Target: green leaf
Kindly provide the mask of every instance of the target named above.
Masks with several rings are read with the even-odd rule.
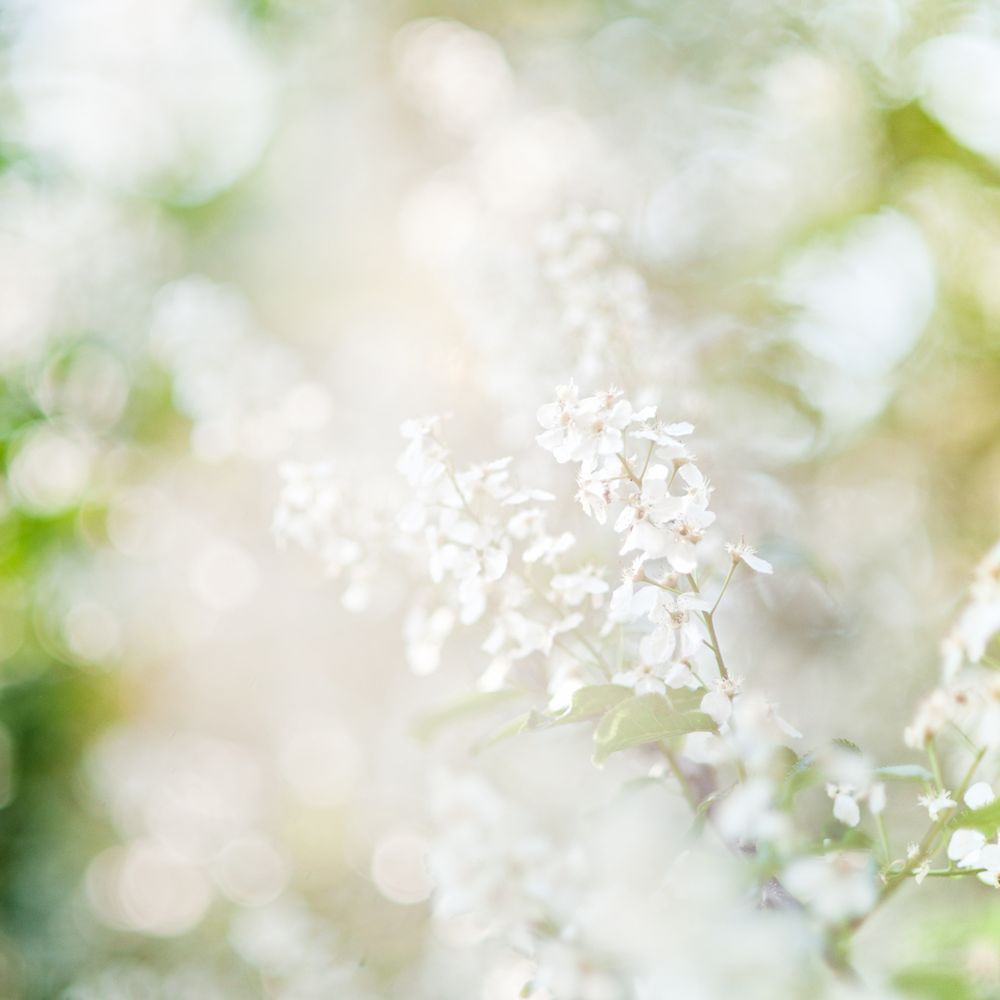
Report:
[[[706,692],[704,688],[693,690],[689,688],[669,689],[664,696],[674,710],[682,712],[698,711]]]
[[[977,829],[987,834],[988,838],[994,836],[1000,828],[1000,798],[993,802],[978,809],[973,810],[967,809],[958,813],[949,821],[949,826],[953,828],[962,828]]]
[[[823,776],[818,766],[818,751],[810,751],[801,757],[789,768],[782,781],[779,796],[779,800],[785,805],[790,805],[798,793],[822,780]]]
[[[933,781],[933,776],[930,771],[920,765],[912,764],[900,764],[879,767],[876,771],[877,776],[889,780],[901,781],[928,782]]]
[[[597,763],[604,761],[610,754],[635,746],[670,739],[695,731],[715,731],[715,722],[706,714],[695,711],[677,711],[665,697],[656,694],[627,697],[605,714],[594,733],[594,758]]]
[[[546,727],[548,720],[533,709],[510,720],[475,747],[477,753],[500,742],[523,733]]]
[[[494,691],[479,691],[468,694],[445,706],[421,717],[414,726],[414,732],[418,739],[427,740],[436,734],[443,727],[476,715],[483,714],[501,705],[526,696],[529,692],[513,689],[503,689]]]
[[[549,716],[552,725],[559,725],[592,719],[603,715],[611,708],[630,696],[631,690],[625,686],[610,684],[584,686],[573,693],[570,706],[561,713]]]
[[[923,1000],[972,1000],[980,994],[973,990],[960,972],[946,968],[922,967],[912,967],[898,972],[894,978],[894,985],[906,995]]]

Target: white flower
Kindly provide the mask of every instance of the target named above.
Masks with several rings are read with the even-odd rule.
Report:
[[[651,613],[658,600],[656,587],[649,585],[636,589],[634,575],[641,566],[641,560],[625,576],[621,585],[612,593],[608,615],[610,621],[614,623],[630,623],[647,616]]]
[[[707,611],[711,607],[710,603],[699,595],[691,593],[675,595],[665,591],[658,591],[656,602],[649,616],[655,627],[640,643],[640,656],[649,662],[662,663],[670,659],[681,660],[691,656],[696,651],[701,640],[700,626],[692,615],[692,611]]]
[[[429,613],[423,607],[417,606],[410,611],[405,621],[403,630],[407,659],[411,670],[416,674],[422,676],[434,672],[439,666],[441,649],[445,640],[451,632],[455,623],[455,614],[449,607],[440,607]]]
[[[623,398],[619,390],[611,388],[607,392],[596,394],[581,401],[574,415],[580,440],[573,457],[583,465],[584,470],[595,468],[599,458],[620,453],[624,448],[624,431],[629,425],[632,414],[631,404]]]
[[[961,868],[968,868],[977,867],[976,861],[980,850],[986,845],[986,836],[977,830],[961,828],[955,831],[950,838],[947,850],[947,857]]]
[[[441,416],[432,416],[427,418],[406,420],[400,427],[401,435],[409,441],[397,464],[397,468],[412,486],[425,487],[434,483],[445,474],[448,453],[437,437],[441,422]]]
[[[539,562],[549,565],[553,565],[558,557],[568,551],[575,543],[575,537],[568,531],[558,535],[540,534],[524,552],[522,556],[523,561],[529,564]]]
[[[866,914],[876,902],[878,894],[874,873],[867,855],[842,853],[817,857],[806,857],[794,861],[783,871],[782,882],[790,892],[808,906],[818,917],[829,923],[837,923]]]
[[[743,563],[756,572],[766,574],[773,574],[773,568],[771,564],[757,555],[756,550],[741,540],[738,544],[726,544],[726,549],[734,563]]]
[[[560,464],[571,460],[580,442],[579,432],[575,425],[574,418],[578,400],[578,388],[571,382],[567,385],[558,387],[556,391],[556,401],[542,406],[537,413],[537,418],[544,430],[537,438],[538,443],[546,450],[551,452]]]
[[[666,466],[657,464],[650,467],[643,476],[641,488],[629,498],[628,503],[621,511],[614,525],[615,532],[631,531],[626,539],[624,551],[644,547],[635,539],[645,531],[656,528],[681,515],[687,506],[684,496],[675,496],[669,493],[668,484],[670,473]]]
[[[700,502],[692,502],[681,517],[671,522],[667,527],[667,533],[662,552],[666,557],[675,571],[682,574],[693,574],[697,568],[696,546],[703,539],[705,531],[715,521],[715,514]]]
[[[856,827],[860,821],[860,809],[857,801],[855,789],[851,786],[842,786],[834,784],[827,784],[827,795],[834,800],[833,810],[834,816],[848,827]]]
[[[700,703],[700,710],[708,715],[721,727],[725,726],[733,712],[733,699],[739,694],[742,682],[740,678],[731,677],[718,679],[711,690],[705,694]]]
[[[665,694],[667,687],[684,687],[692,676],[688,670],[679,675],[671,666],[656,663],[640,662],[633,668],[615,673],[612,677],[612,683],[632,688],[636,694]]]
[[[332,518],[340,502],[340,491],[334,478],[332,466],[327,462],[310,464],[286,462],[278,468],[283,481],[271,527],[280,545],[290,541],[305,548],[318,547],[332,529]]]
[[[506,495],[502,500],[502,504],[506,506],[519,505],[530,502],[545,502],[554,501],[556,498],[554,494],[548,491],[539,489],[525,489],[521,490],[516,490]]]
[[[923,750],[929,740],[939,732],[954,716],[954,704],[945,692],[939,688],[934,690],[920,705],[912,724],[904,730],[904,742],[912,749]]]
[[[948,846],[948,857],[962,869],[984,869],[977,872],[977,879],[996,888],[1000,887],[1000,843],[987,843],[984,835],[978,831],[967,829],[958,829],[953,833]]]
[[[866,802],[872,814],[876,815],[884,811],[886,796],[884,784],[873,781],[874,767],[870,759],[858,752],[837,746],[826,752],[823,757],[823,769],[829,780],[826,787],[828,796],[833,800],[833,812],[835,817],[849,827],[856,827],[860,821],[860,804]]]
[[[943,663],[942,674],[946,681],[952,680],[965,662],[976,664],[980,662],[989,644],[1000,631],[1000,543],[997,543],[980,562],[975,571],[970,592],[970,599],[951,632],[942,644]]]
[[[783,839],[788,831],[788,817],[774,807],[775,783],[769,779],[756,777],[740,784],[733,791],[719,806],[716,817],[718,828],[723,837],[731,840],[753,843],[768,842],[772,843]]]
[[[1000,888],[1000,845],[991,842],[981,849],[976,858],[975,867],[985,869],[977,874],[977,878],[984,883],[995,888]]]
[[[981,781],[973,784],[969,787],[964,796],[964,802],[971,809],[978,809],[987,806],[995,800],[996,796],[991,786],[986,782]]]
[[[868,794],[868,807],[871,813],[876,816],[880,814],[885,810],[887,798],[886,793],[886,787],[884,783],[878,782],[872,785]]]
[[[551,653],[554,641],[560,635],[577,627],[584,620],[580,614],[573,614],[549,623],[539,622],[516,610],[510,610],[500,614],[482,646],[484,651],[495,655],[505,648],[510,659],[522,659],[537,652],[547,655]]]
[[[612,500],[611,488],[603,480],[582,476],[578,479],[578,488],[575,498],[587,516],[592,518],[600,525],[606,524],[608,507]]]
[[[541,407],[538,412],[538,420],[544,429],[537,439],[541,446],[552,453],[559,463],[574,461],[581,463],[585,473],[591,473],[603,458],[621,453],[625,444],[623,431],[629,426],[632,415],[632,405],[623,398],[621,392],[613,388],[580,400],[575,385],[558,387],[556,401]]]
[[[913,872],[915,882],[919,887],[922,883],[929,873],[931,868],[931,864],[930,859],[925,859],[922,863],[915,868]]]
[[[634,437],[651,441],[655,446],[657,457],[662,460],[669,461],[675,468],[690,460],[690,455],[685,444],[677,439],[691,434],[694,430],[693,425],[685,422],[669,424],[653,420],[651,415],[647,418],[647,411],[635,414],[635,418],[646,418],[642,425],[631,431]]]
[[[956,807],[956,802],[952,799],[949,791],[945,790],[941,790],[935,795],[922,795],[918,797],[918,803],[927,809],[931,821],[936,821],[942,811]]]
[[[574,573],[568,574],[556,574],[550,581],[551,588],[564,603],[570,606],[575,606],[580,604],[590,597],[594,606],[598,606],[602,595],[608,592],[609,586],[594,567],[587,566]]]
[[[703,695],[700,705],[700,710],[711,717],[720,728],[727,722],[732,713],[732,701],[730,697],[717,688]]]
[[[686,735],[682,744],[682,752],[685,757],[694,763],[717,767],[731,759],[731,752],[725,741],[718,734],[710,732],[695,732]]]

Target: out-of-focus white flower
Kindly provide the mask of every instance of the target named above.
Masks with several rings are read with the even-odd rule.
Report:
[[[1000,888],[1000,845],[991,842],[981,849],[975,859],[975,867],[985,869],[977,874],[977,878],[984,883],[995,888]]]
[[[995,800],[996,796],[990,784],[984,781],[974,782],[968,789],[963,797],[965,804],[971,809],[978,809],[987,806]]]
[[[850,827],[856,827],[860,821],[860,809],[852,786],[843,786],[827,784],[827,795],[833,800],[833,814],[841,822]]]
[[[436,482],[445,474],[447,451],[441,443],[438,437],[442,419],[436,415],[428,418],[407,420],[400,426],[400,434],[409,442],[397,463],[397,468],[412,486],[425,487]]]
[[[984,869],[976,873],[979,880],[995,888],[1000,887],[1000,846],[996,843],[987,843],[984,835],[977,830],[959,829],[953,833],[948,845],[947,853],[950,860],[954,861],[960,869]]]
[[[272,529],[280,545],[290,541],[307,548],[318,547],[332,528],[332,518],[341,501],[341,493],[334,477],[332,465],[328,462],[310,464],[286,462],[279,467],[282,485],[272,522]]]
[[[919,98],[926,109],[964,146],[994,160],[1000,160],[1000,43],[995,39],[971,31],[942,35],[922,44],[915,54],[919,84]]]
[[[958,829],[952,835],[947,846],[947,856],[961,868],[976,867],[975,861],[981,848],[986,845],[986,836],[979,831],[968,829]]]
[[[874,780],[875,774],[874,766],[867,756],[853,750],[836,746],[820,757],[820,763],[828,781],[826,788],[827,794],[833,801],[833,813],[835,817],[849,827],[856,827],[860,821],[860,804],[866,802],[873,815],[879,815],[884,810],[886,799],[885,785]]]
[[[454,611],[447,607],[440,607],[429,613],[423,607],[415,606],[408,614],[404,623],[403,633],[408,663],[413,673],[422,676],[432,673],[438,669],[443,644],[454,628],[456,617]]]
[[[978,564],[974,572],[969,600],[951,631],[942,644],[942,675],[946,684],[954,681],[963,665],[967,663],[977,664],[981,661],[989,644],[1000,631],[1000,543],[997,543]]]
[[[782,882],[790,892],[804,903],[822,920],[832,924],[864,915],[873,907],[878,895],[877,885],[870,859],[864,854],[843,852],[819,857],[807,857],[794,860],[783,871]]]
[[[589,597],[593,606],[598,607],[604,594],[610,589],[608,583],[602,579],[598,570],[590,565],[572,573],[556,574],[550,582],[551,589],[566,605],[573,606],[581,604]]]
[[[910,748],[923,751],[927,744],[954,716],[955,706],[944,691],[937,689],[921,702],[913,722],[904,731],[904,741]]]
[[[221,3],[169,0],[151,5],[122,0],[95,0],[84,6],[50,0],[25,6],[13,23],[13,44],[10,50],[10,80],[20,113],[19,137],[29,148],[99,185],[165,194],[187,201],[204,201],[229,187],[258,161],[272,128],[275,91],[273,75],[261,48],[242,22]]]
[[[877,816],[884,812],[887,802],[886,785],[880,781],[871,786],[868,797],[868,806],[871,813]]]
[[[789,817],[775,806],[776,786],[772,780],[764,778],[751,778],[734,789],[719,806],[716,816],[718,828],[724,837],[734,841],[758,844],[763,843],[781,843],[790,833]]]

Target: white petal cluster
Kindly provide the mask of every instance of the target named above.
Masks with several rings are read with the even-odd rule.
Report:
[[[279,468],[282,484],[272,521],[272,530],[280,546],[292,545],[318,553],[329,576],[345,578],[346,585],[341,598],[345,608],[360,612],[370,604],[377,567],[372,554],[383,533],[376,517],[359,505],[349,502],[331,464],[327,462],[311,463],[284,462]]]
[[[442,436],[441,417],[407,421],[401,430],[408,443],[397,465],[408,482],[410,499],[396,521],[424,566],[433,588],[407,618],[406,639],[411,668],[425,674],[437,668],[443,642],[456,624],[469,625],[487,622],[481,648],[493,658],[479,682],[488,689],[506,686],[518,664],[534,656],[544,657],[553,672],[562,663],[556,649],[569,643],[568,633],[585,630],[602,606],[610,589],[598,566],[569,564],[577,541],[567,530],[550,530],[544,505],[555,497],[543,489],[518,487],[512,482],[510,458],[458,468]]]
[[[980,881],[995,888],[1000,887],[1000,843],[987,841],[987,836],[977,829],[959,828],[952,835],[947,846],[947,856],[958,868],[975,870]],[[963,798],[966,805],[971,809],[979,809],[989,805],[996,800],[995,792],[988,783],[981,781],[970,786]]]
[[[987,553],[975,570],[968,601],[951,631],[942,644],[941,678],[939,685],[921,703],[912,722],[904,734],[906,744],[920,750],[947,727],[955,727],[975,744],[993,750],[1000,749],[1000,674],[989,663],[989,648],[1000,632],[1000,542]]]
[[[860,852],[840,852],[842,853],[796,859],[784,869],[782,880],[786,887],[824,921],[834,924],[867,914],[877,900],[878,890],[874,868],[868,855]]]
[[[865,755],[842,747],[835,747],[822,762],[824,772],[827,778],[826,792],[832,803],[833,816],[847,827],[858,827],[861,821],[861,806],[866,804],[872,815],[880,815],[884,810],[886,803],[886,786],[876,779],[874,765]]]

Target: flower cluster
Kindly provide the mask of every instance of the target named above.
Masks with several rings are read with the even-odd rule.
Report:
[[[942,643],[941,683],[922,703],[905,736],[907,745],[919,750],[948,726],[961,730],[977,744],[994,749],[1000,748],[1000,676],[996,672],[996,662],[987,655],[990,644],[1000,631],[1000,542],[993,547],[976,568],[968,602],[951,632]]]
[[[713,489],[689,446],[693,426],[661,419],[654,406],[636,407],[616,388],[585,396],[571,381],[538,410],[538,445],[576,473],[576,502],[595,529],[588,535],[550,526],[558,491],[520,485],[511,458],[459,467],[445,441],[439,416],[405,422],[406,447],[398,463],[408,497],[395,518],[395,552],[410,555],[423,579],[403,626],[411,667],[419,674],[437,669],[447,636],[459,625],[479,629],[486,665],[478,680],[481,691],[527,698],[533,705],[488,740],[579,722],[592,723],[595,762],[623,752],[677,789],[724,850],[750,868],[762,905],[807,913],[833,948],[909,878],[920,884],[927,876],[975,874],[990,885],[1000,882],[1000,845],[987,839],[1000,825],[990,785],[975,778],[986,751],[1000,743],[1000,686],[989,666],[988,645],[1000,626],[1000,546],[977,570],[971,601],[946,644],[942,686],[922,706],[905,742],[928,753],[931,769],[912,764],[878,767],[849,741],[835,741],[802,754],[793,748],[803,736],[762,693],[728,667],[715,618],[737,573],[771,574],[774,568],[743,540],[723,544],[711,505]],[[460,779],[444,786],[445,822],[430,854],[439,917],[474,916],[478,924],[532,956],[535,984],[573,978],[590,961],[573,936],[572,908],[558,905],[579,875],[552,841],[529,833],[525,815],[515,820],[487,786]],[[322,550],[331,566],[357,572],[371,560],[351,541],[343,501],[327,467],[289,468],[274,527],[280,537]],[[931,826],[925,838],[896,859],[886,825],[888,781],[917,782]],[[933,744],[947,725],[959,732],[975,756],[952,795]],[[826,825],[815,829],[816,810],[798,810],[798,798],[813,789]],[[947,869],[931,868],[949,833]],[[548,970],[543,954],[556,955]]]
[[[372,596],[372,584],[378,568],[373,555],[384,534],[379,518],[362,505],[348,502],[331,464],[327,462],[309,463],[284,462],[279,469],[282,484],[272,522],[272,529],[279,545],[293,545],[318,553],[329,576],[336,578],[345,577],[346,583],[341,599],[347,610],[362,611],[368,606]]]

